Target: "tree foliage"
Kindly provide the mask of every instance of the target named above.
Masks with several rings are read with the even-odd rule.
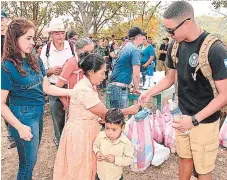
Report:
[[[216,0],[212,2],[212,4],[215,8],[216,9],[221,8],[222,7],[227,8],[227,1],[223,0]]]
[[[142,18],[140,25],[144,28],[148,26],[157,8],[161,2],[157,2],[157,6],[150,6],[148,1],[141,2],[131,1],[55,1],[57,2],[51,1],[2,1],[2,8],[6,10],[9,15],[11,19],[17,17],[23,17],[27,19],[32,20],[37,27],[39,27],[35,35],[40,36],[42,31],[44,27],[48,25],[52,18],[62,15],[66,17],[72,17],[73,21],[74,22],[70,22],[69,18],[65,18],[65,23],[66,27],[70,26],[80,33],[82,33],[87,36],[89,32],[94,34],[95,37],[103,28],[124,22],[126,18],[131,24],[129,24],[130,28],[137,20],[138,22],[138,16]]]
[[[5,9],[8,14],[10,19],[12,19],[16,17],[22,17],[27,19],[33,21],[37,28],[38,27],[36,31],[36,35],[38,38],[41,34],[43,29],[46,25],[48,25],[51,20],[56,14],[55,11],[56,13],[55,3],[50,1],[33,1],[35,2],[29,1],[2,1],[2,9]]]
[[[210,33],[214,34],[224,41],[227,42],[227,24],[225,19],[223,18],[218,18],[207,16],[199,16],[201,17],[197,17],[196,20],[199,26],[200,26],[205,30]]]
[[[75,26],[79,26],[83,28],[84,35],[88,35],[89,32],[91,32],[95,35],[104,27],[108,24],[112,23],[114,20],[114,22],[118,22],[122,20],[122,19],[125,15],[125,10],[128,9],[128,5],[130,7],[131,2],[123,2],[101,1],[84,1],[86,2],[78,1],[74,1],[72,2],[58,2],[56,3],[57,7],[57,9],[61,9],[60,12],[64,12],[60,15],[64,15],[68,14],[73,18]]]
[[[101,36],[109,36],[112,34],[116,34],[116,38],[119,39],[124,36],[126,36],[129,29],[134,26],[137,26],[143,30],[147,32],[147,35],[153,38],[158,35],[159,27],[159,18],[156,17],[156,14],[161,2],[157,2],[153,5],[149,4],[149,1],[146,1],[142,2],[134,2],[129,5],[125,14],[127,17],[127,21],[125,22],[112,22],[111,26],[102,30],[101,32]]]
[[[216,0],[212,2],[212,4],[216,10],[220,10],[220,8],[227,8],[227,1],[225,0]],[[219,11],[218,12],[218,13],[223,15],[223,16],[227,17],[227,14],[223,13]]]

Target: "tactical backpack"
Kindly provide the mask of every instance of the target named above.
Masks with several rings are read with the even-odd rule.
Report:
[[[198,65],[196,68],[195,73],[200,69],[203,75],[209,82],[213,90],[213,94],[215,98],[216,97],[218,93],[215,83],[212,76],[212,72],[208,59],[208,55],[210,47],[217,41],[221,41],[215,36],[210,34],[206,34],[203,38],[200,43],[201,46],[200,47],[198,61]],[[178,53],[179,43],[175,43],[177,42],[175,40],[172,50],[171,55],[173,62],[174,67],[176,67],[176,65],[178,62]],[[227,105],[226,105],[221,108],[221,117],[223,118],[227,113]],[[178,88],[177,77],[175,77],[175,82],[176,96],[177,94]]]

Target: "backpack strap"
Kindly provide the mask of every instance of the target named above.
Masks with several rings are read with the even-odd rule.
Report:
[[[50,66],[49,65],[49,56],[50,54],[49,53],[51,45],[51,42],[48,42],[47,45],[46,52],[47,62],[48,70]]]
[[[215,84],[215,83],[212,76],[212,70],[209,63],[208,56],[210,47],[212,46],[214,42],[219,41],[219,39],[213,35],[209,34],[205,39],[202,44],[200,48],[199,55],[198,59],[199,63],[197,67],[195,72],[196,72],[200,69],[205,78],[209,81],[211,86],[213,90],[214,97],[218,96],[217,95],[217,90]]]
[[[210,34],[206,32],[202,34],[202,37],[199,43],[199,46],[197,47],[199,47],[197,51],[196,52],[199,56],[200,52],[200,51],[203,43],[205,39],[205,38]],[[195,73],[197,73],[197,72],[200,68],[199,64],[196,68]]]
[[[71,49],[72,55],[75,56],[74,45],[72,42],[68,41]]]
[[[48,60],[50,54],[49,54],[51,43],[52,42],[48,42],[47,45],[46,52],[46,56]]]
[[[171,53],[171,57],[173,61],[173,65],[176,69],[176,64],[178,63],[178,59],[177,54],[179,46],[179,42],[178,44],[176,41],[174,41]]]
[[[48,58],[50,54],[49,54],[51,43],[52,42],[48,42],[47,44],[46,55],[47,59]],[[71,51],[73,56],[75,56],[74,45],[72,42],[68,41],[70,46]]]

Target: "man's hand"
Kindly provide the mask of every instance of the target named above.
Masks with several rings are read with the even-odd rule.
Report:
[[[101,152],[97,152],[96,156],[98,161],[101,161],[105,159],[105,158]]]
[[[56,67],[51,68],[53,74],[56,75],[60,75],[61,71],[62,71],[62,67],[58,66],[54,66]]]
[[[114,156],[110,154],[109,154],[105,156],[105,161],[110,163],[114,163],[115,161],[115,156]]]
[[[187,115],[180,115],[179,118],[174,118],[172,126],[173,126],[173,128],[177,129],[182,132],[186,131],[194,127],[194,126],[192,122],[192,117]]]
[[[136,88],[134,88],[132,92],[134,94],[141,94],[140,90]]]
[[[150,96],[147,90],[146,92],[142,93],[139,98],[138,101],[140,105],[144,105],[144,104],[149,102]]]

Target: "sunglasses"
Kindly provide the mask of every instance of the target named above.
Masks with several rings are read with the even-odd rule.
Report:
[[[184,21],[191,20],[191,18],[188,18],[186,19],[174,28],[166,28],[164,25],[164,28],[169,34],[174,35],[175,33],[174,32],[181,26],[186,22]]]

